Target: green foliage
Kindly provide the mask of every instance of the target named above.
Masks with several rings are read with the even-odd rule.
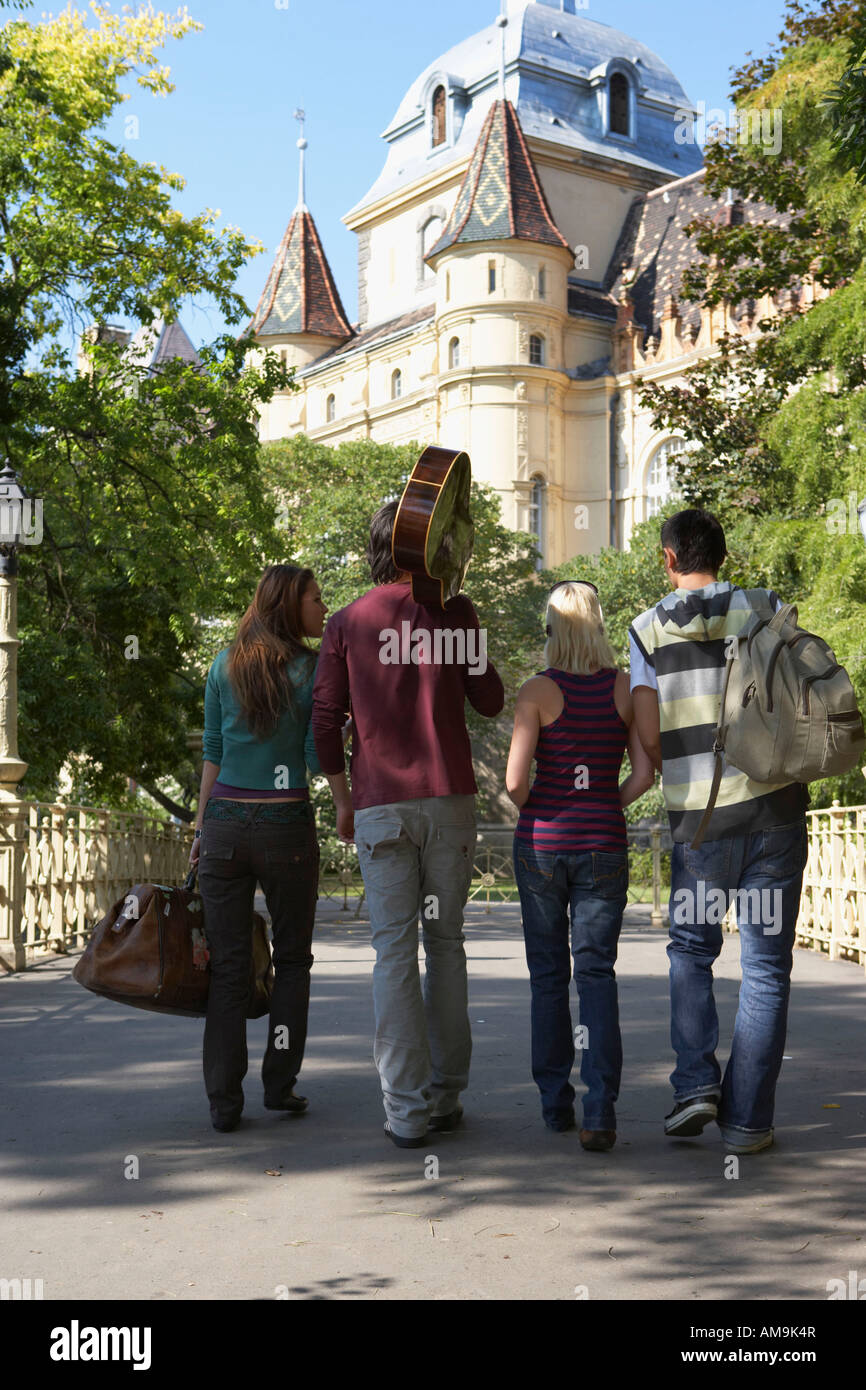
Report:
[[[151,164],[139,163],[103,135],[106,122],[125,98],[119,87],[130,76],[155,96],[172,90],[158,50],[196,27],[183,11],[175,19],[146,8],[119,15],[98,3],[86,15],[72,8],[36,24],[14,16],[0,32],[0,437],[27,491],[43,505],[44,539],[23,552],[20,569],[20,744],[29,769],[22,793],[51,799],[67,756],[76,767],[72,797],[99,802],[122,801],[128,775],[148,787],[170,773],[187,788],[195,775],[186,732],[201,725],[200,619],[235,616],[275,546],[274,515],[259,474],[256,410],[291,378],[273,357],[257,372],[244,370],[246,340],[228,336],[201,350],[199,366],[173,361],[153,376],[110,341],[89,344],[85,371],[79,372],[71,345],[76,331],[123,317],[145,325],[176,318],[191,296],[212,297],[229,323],[240,325],[250,312],[233,288],[241,265],[259,249],[235,230],[216,232],[213,213],[184,218],[171,203],[183,180]]]
[[[725,526],[730,557],[722,576],[744,585],[769,587],[799,607],[801,623],[825,637],[852,678],[862,708],[866,708],[864,636],[866,629],[866,553],[856,525],[856,501],[866,493],[866,193],[859,180],[856,121],[866,119],[854,96],[861,88],[866,18],[861,5],[832,0],[808,5],[789,0],[778,47],[766,58],[748,63],[734,78],[734,93],[741,107],[783,109],[784,141],[781,157],[762,145],[714,144],[707,153],[707,190],[719,196],[727,189],[767,205],[757,225],[724,225],[698,218],[690,229],[701,257],[684,280],[684,293],[708,306],[724,300],[737,307],[765,293],[776,296],[777,312],[764,320],[757,344],[733,334],[720,341],[718,355],[701,363],[676,387],[648,385],[641,394],[658,427],[670,425],[692,442],[674,469],[679,493],[688,504],[713,509]],[[859,771],[812,788],[813,805],[835,796],[850,803],[864,801],[863,777]],[[808,275],[829,294],[794,314],[784,312],[787,291],[797,296]]]
[[[842,167],[852,170],[860,183],[866,182],[866,14],[861,10],[851,30],[847,58],[847,66],[836,86],[831,89],[825,101],[825,110],[833,131],[833,141]]]

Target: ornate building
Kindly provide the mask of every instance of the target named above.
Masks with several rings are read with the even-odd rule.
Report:
[[[280,393],[264,410],[259,426],[263,441],[303,433],[332,445],[348,439],[449,444],[469,451],[475,475],[499,490],[506,524],[538,535],[546,566],[627,541],[634,524],[657,511],[668,490],[666,460],[683,442],[655,430],[636,396],[645,378],[673,380],[712,346],[732,320],[730,310],[680,312],[677,295],[683,269],[695,253],[682,229],[699,212],[746,220],[766,210],[711,200],[703,192],[700,149],[688,137],[694,108],[671,70],[645,45],[580,13],[579,0],[505,0],[498,21],[437,59],[414,81],[384,135],[389,151],[380,177],[343,220],[358,236],[359,323],[349,324],[304,195],[302,139],[300,196],[252,321],[258,342],[295,368],[300,391]],[[746,307],[747,329],[767,309],[760,305]]]

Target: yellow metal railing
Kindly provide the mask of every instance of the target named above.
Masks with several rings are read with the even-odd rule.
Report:
[[[118,899],[123,898],[135,883],[150,882],[180,884],[187,870],[191,829],[169,824],[144,814],[78,806],[20,801],[1,801],[0,806],[0,968],[18,970],[50,953],[60,953],[83,945],[89,931]]]

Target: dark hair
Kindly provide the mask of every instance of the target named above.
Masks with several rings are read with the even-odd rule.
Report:
[[[661,543],[663,547],[672,549],[676,557],[676,571],[681,574],[702,573],[717,574],[727,554],[724,532],[720,523],[714,515],[701,509],[686,509],[666,519],[661,528]]]
[[[370,532],[366,555],[374,584],[383,584],[395,581],[400,572],[394,563],[392,553],[392,535],[399,501],[395,499],[381,506],[372,519],[370,525]]]
[[[229,650],[228,674],[249,728],[257,738],[265,739],[273,733],[283,712],[288,709],[294,714],[294,700],[286,666],[287,661],[308,654],[311,667],[315,656],[306,643],[300,616],[301,599],[314,577],[312,570],[289,564],[280,564],[267,567],[258,585],[253,600],[240,622],[236,637]]]

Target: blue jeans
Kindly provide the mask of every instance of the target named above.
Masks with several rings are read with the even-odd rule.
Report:
[[[784,1049],[794,941],[808,844],[805,817],[792,824],[704,843],[696,852],[683,843],[674,843],[671,863],[670,938],[671,1040],[678,1061],[671,1077],[677,1103],[708,1092],[720,1096],[718,1124],[747,1135],[772,1129],[775,1091]],[[713,965],[722,947],[722,921],[733,894],[740,936],[742,980],[730,1054],[723,1078],[716,1058],[718,1019],[713,993]]]
[[[575,1041],[569,1003],[570,977],[569,924],[582,1031],[581,1079],[587,1088],[583,1103],[584,1127],[591,1129],[613,1129],[622,1068],[622,1048],[614,967],[628,884],[627,854],[596,851],[572,853],[542,853],[515,838],[514,864],[522,911],[526,953],[531,983],[531,1071],[540,1091],[544,1118],[548,1123],[564,1119],[572,1113],[575,1092],[569,1080],[575,1056]]]

